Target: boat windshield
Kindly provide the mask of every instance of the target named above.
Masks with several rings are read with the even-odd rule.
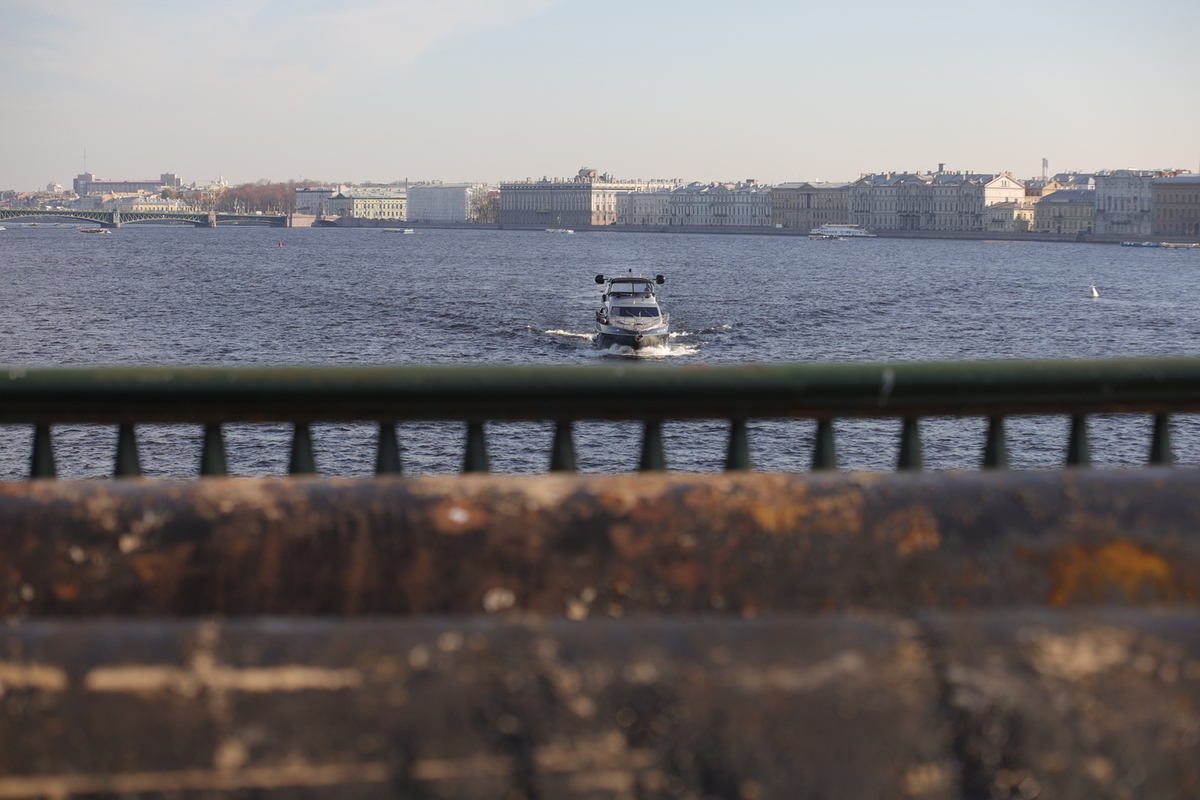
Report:
[[[611,309],[614,316],[633,317],[658,317],[660,314],[657,308],[649,306],[616,306]]]
[[[648,282],[636,281],[638,282],[622,281],[620,282],[614,282],[610,284],[609,292],[612,294],[649,294],[652,290],[652,285]]]

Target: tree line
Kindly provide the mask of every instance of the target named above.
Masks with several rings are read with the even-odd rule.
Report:
[[[225,188],[215,199],[215,210],[220,213],[242,213],[287,214],[295,211],[295,190],[320,185],[317,181],[308,180],[280,182],[270,182],[266,180],[259,181]]]

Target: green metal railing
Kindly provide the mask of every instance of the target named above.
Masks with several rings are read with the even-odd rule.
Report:
[[[316,472],[310,425],[315,422],[376,421],[379,425],[375,472],[384,475],[402,470],[395,423],[416,420],[455,420],[467,423],[463,471],[488,471],[484,421],[547,420],[557,423],[549,457],[552,472],[576,469],[572,423],[583,420],[635,420],[643,422],[640,470],[666,469],[661,422],[676,419],[727,419],[730,425],[725,468],[733,471],[751,468],[747,419],[808,418],[817,422],[812,468],[837,469],[833,419],[845,417],[892,417],[902,419],[897,469],[920,469],[923,461],[919,419],[928,416],[982,416],[989,420],[981,457],[983,468],[1007,467],[1005,417],[1018,414],[1069,414],[1072,420],[1066,458],[1069,467],[1090,464],[1087,415],[1111,412],[1147,413],[1154,417],[1148,462],[1159,466],[1172,463],[1168,414],[1200,411],[1200,358],[1123,360],[883,364],[711,366],[667,366],[652,364],[569,366],[168,368],[140,367],[0,369],[0,423],[34,424],[30,477],[54,477],[52,424],[106,423],[119,425],[114,476],[141,474],[135,423],[203,423],[200,475],[226,475],[223,423],[280,422],[293,424],[289,473],[296,475]]]

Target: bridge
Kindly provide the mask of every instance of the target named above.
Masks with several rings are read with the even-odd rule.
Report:
[[[232,214],[209,211],[175,211],[165,212],[104,210],[46,209],[0,209],[0,220],[56,218],[70,219],[99,224],[102,228],[118,228],[125,224],[152,222],[167,222],[188,223],[198,227],[215,228],[218,224],[257,225],[273,227],[289,227],[289,216],[285,214]]]

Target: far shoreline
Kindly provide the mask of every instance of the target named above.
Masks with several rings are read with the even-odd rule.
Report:
[[[1185,244],[1200,243],[1200,237],[1158,236],[1139,236],[1112,234],[1075,233],[1067,234],[1028,232],[930,231],[871,229],[876,238],[954,240],[1118,244],[1128,241],[1139,242]],[[572,227],[573,232],[692,234],[715,234],[808,237],[808,230],[767,227],[695,226],[676,226],[594,225]],[[503,225],[496,223],[446,223],[359,219],[346,222],[339,219],[314,222],[314,227],[359,228],[386,228],[403,227],[417,229],[533,231],[546,231],[547,227],[532,225]]]

